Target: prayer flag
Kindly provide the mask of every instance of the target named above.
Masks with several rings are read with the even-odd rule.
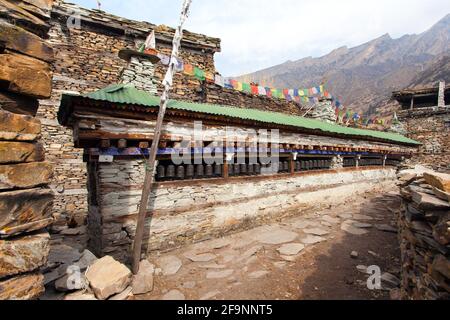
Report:
[[[258,86],[258,94],[261,95],[266,95],[266,89],[263,87],[262,86]]]
[[[205,72],[197,67],[194,67],[194,75],[198,80],[203,81],[205,80]]]
[[[224,79],[221,75],[217,74],[215,76],[215,84],[221,87],[225,87],[225,83]]]
[[[193,66],[189,64],[185,64],[184,67],[184,73],[188,75],[194,75],[194,68]]]
[[[252,84],[251,89],[252,94],[257,95],[258,95],[259,92],[258,87],[258,86],[253,85]]]
[[[242,85],[242,89],[244,92],[251,93],[251,88],[250,84],[247,83],[243,83]]]

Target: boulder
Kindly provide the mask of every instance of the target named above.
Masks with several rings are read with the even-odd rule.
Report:
[[[49,254],[50,246],[49,247],[50,237],[48,233],[42,233],[36,235],[26,236],[19,238],[15,238],[12,240],[0,240],[0,278],[33,271],[45,265]]]
[[[49,184],[53,176],[53,166],[47,162],[36,162],[32,163],[11,165],[6,165],[0,166],[0,190],[17,189],[27,189]]]
[[[134,295],[146,294],[153,290],[153,277],[155,270],[154,266],[147,260],[144,260],[140,262],[138,274],[133,276],[132,287],[132,291]]]
[[[14,25],[1,21],[0,22],[0,41],[5,42],[5,48],[9,50],[19,52],[43,61],[50,63],[54,60],[54,56],[52,47],[47,44],[43,39],[34,34]]]
[[[442,200],[436,197],[429,194],[420,192],[412,191],[412,197],[413,201],[417,204],[420,210],[450,210],[450,203]]]
[[[94,293],[99,300],[105,300],[113,295],[123,292],[130,284],[132,275],[130,270],[124,265],[115,260],[111,256],[106,256],[101,259],[97,260],[94,264],[89,267],[86,273],[86,277]]]
[[[97,300],[94,294],[85,292],[84,290],[76,292],[66,295],[64,298],[64,300],[69,301],[93,301]]]
[[[52,212],[52,207],[54,196],[53,192],[50,190],[38,189],[30,189],[30,190],[6,192],[0,194],[0,237],[5,236],[10,236],[19,234],[23,232],[30,232],[42,229],[53,223]]]
[[[431,271],[440,273],[443,276],[448,280],[450,279],[450,263],[449,259],[448,259],[442,255],[437,255],[435,258],[431,267]]]
[[[48,265],[52,267],[54,266],[65,265],[67,269],[67,267],[78,261],[82,258],[82,254],[80,253],[78,249],[65,245],[52,245],[49,256],[48,261]],[[67,273],[66,272],[65,268],[62,273],[63,274]]]
[[[50,65],[37,59],[15,53],[7,53],[5,54],[0,54],[0,81],[6,84],[9,91],[22,94],[39,99],[45,99],[50,98],[52,87],[52,72],[50,69]]]
[[[115,301],[124,301],[129,299],[133,294],[133,289],[130,285],[130,287],[128,287],[122,292],[116,295],[115,295],[108,299],[108,300]]]
[[[21,115],[9,112],[4,110],[0,110],[0,140],[5,140],[35,141],[41,132],[41,124],[39,120],[30,116]]]
[[[11,164],[20,163],[39,162],[44,161],[45,155],[43,145],[40,143],[14,142],[4,141],[0,141],[0,164]]]
[[[434,187],[438,188],[438,189],[447,193],[450,193],[450,174],[440,173],[426,173],[425,172],[424,177],[427,183]]]
[[[43,283],[44,277],[40,274],[26,274],[9,279],[5,281],[0,281],[0,300],[30,300],[38,298],[45,290]]]

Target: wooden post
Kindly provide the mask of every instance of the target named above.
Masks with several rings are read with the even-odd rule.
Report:
[[[291,154],[289,159],[290,161],[289,166],[290,164],[290,173],[292,176],[295,172],[295,165],[294,156],[295,155]]]
[[[411,99],[411,103],[410,110],[413,110],[414,106],[414,94]]]
[[[135,239],[134,240],[133,249],[132,270],[134,274],[138,274],[141,256],[145,222],[147,214],[147,209],[152,187],[154,182],[155,170],[155,163],[158,150],[162,127],[167,106],[169,93],[171,88],[175,71],[175,65],[178,54],[179,48],[183,34],[183,26],[187,18],[192,0],[184,0],[180,19],[180,23],[175,32],[173,42],[173,46],[170,63],[167,72],[163,81],[164,89],[161,98],[158,116],[155,128],[155,133],[148,161],[146,164],[145,176],[143,190],[139,208]]]
[[[225,159],[223,166],[223,177],[224,179],[228,179],[229,177],[229,164],[227,160]]]

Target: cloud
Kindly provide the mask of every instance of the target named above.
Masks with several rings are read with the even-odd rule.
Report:
[[[321,56],[336,48],[343,46],[356,46],[389,32],[392,37],[399,37],[405,34],[418,33],[425,31],[450,11],[450,1],[446,0],[340,0],[213,0],[193,0],[191,15],[186,26],[188,30],[222,38],[222,53],[216,54],[216,68],[226,76],[244,74],[291,60],[295,60],[308,56]],[[103,8],[110,12],[138,20],[146,20],[156,24],[165,24],[174,26],[177,22],[182,0],[130,0],[126,1],[114,0],[103,0]],[[88,4],[96,1],[78,0],[77,3]]]

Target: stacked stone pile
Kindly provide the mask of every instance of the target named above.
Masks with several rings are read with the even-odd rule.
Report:
[[[399,224],[402,258],[402,298],[406,299],[423,300],[421,299],[433,300],[450,299],[450,175],[427,171],[423,173],[407,173],[401,176],[402,183],[401,188],[401,193],[403,200],[402,211],[399,217]]]
[[[335,109],[332,104],[330,100],[326,100],[320,102],[316,105],[312,111],[308,116],[311,118],[320,120],[325,121],[331,123],[336,123],[337,118]]]
[[[49,253],[50,236],[45,230],[53,221],[51,209],[54,197],[53,193],[47,186],[52,177],[52,166],[44,160],[44,146],[40,143],[41,133],[41,122],[34,117],[39,104],[38,99],[47,98],[51,96],[52,80],[51,63],[53,59],[53,52],[51,47],[47,45],[44,39],[49,28],[48,22],[53,1],[47,0],[10,1],[0,0],[0,81],[2,85],[0,89],[0,300],[9,299],[35,299],[44,292],[43,276],[39,271],[46,263]]]

